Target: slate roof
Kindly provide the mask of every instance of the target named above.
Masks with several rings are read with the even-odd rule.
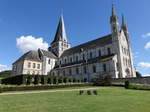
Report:
[[[69,49],[65,50],[61,56],[61,57],[69,55],[76,53],[82,52],[82,49],[85,50],[91,49],[99,47],[103,47],[104,46],[112,43],[112,37],[110,33],[109,35],[107,35],[103,37],[90,41],[80,45],[73,47]]]
[[[51,58],[57,59],[57,58],[52,52],[40,49],[43,53],[44,56]]]
[[[54,39],[51,44],[53,44],[55,42],[62,40],[67,42],[67,38],[65,28],[63,16],[61,14],[61,17],[59,21],[59,23],[57,27],[56,33]]]
[[[41,59],[40,59],[38,51],[34,51],[33,50],[29,51],[22,56],[15,62],[13,63],[19,62],[17,61],[26,60],[24,59],[28,60],[37,61],[41,61]]]
[[[29,51],[23,55],[16,61],[13,63],[13,64],[19,61],[23,60],[27,59],[25,60],[37,61],[41,62],[42,60],[40,56],[39,50],[35,51],[31,50],[32,51]],[[41,52],[42,50],[42,54],[47,57],[57,59],[57,57],[51,52],[44,50],[40,49]]]

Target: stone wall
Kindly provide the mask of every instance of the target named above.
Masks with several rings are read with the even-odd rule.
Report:
[[[129,81],[130,83],[139,84],[146,84],[150,85],[150,76],[146,76],[148,77],[135,78],[123,78],[113,79],[113,82],[123,82],[124,84],[125,81]]]

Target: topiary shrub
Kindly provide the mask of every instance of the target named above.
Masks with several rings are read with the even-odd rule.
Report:
[[[84,90],[80,90],[79,93],[79,95],[82,95],[84,92]]]
[[[27,85],[30,85],[31,83],[31,76],[28,76],[27,79]]]
[[[66,78],[63,78],[63,83],[67,83],[67,82]]]
[[[46,84],[46,78],[43,74],[41,77],[41,84]]]
[[[87,78],[84,78],[84,83],[86,83],[87,82]]]
[[[73,78],[69,78],[69,83],[72,83],[73,82]]]
[[[47,80],[47,84],[51,84],[51,79],[49,77]]]
[[[39,75],[35,75],[34,80],[34,84],[36,84],[34,85],[39,84]]]
[[[99,95],[98,94],[97,90],[93,90],[93,94],[95,95]]]
[[[123,86],[127,89],[128,89],[130,84],[129,81],[125,81],[125,86]]]
[[[90,95],[92,95],[92,91],[91,90],[87,90],[87,94]]]
[[[53,84],[57,84],[57,79],[55,77],[53,80]]]
[[[0,93],[2,93],[2,88],[0,86]]]

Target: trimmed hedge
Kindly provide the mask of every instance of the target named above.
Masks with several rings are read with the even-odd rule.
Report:
[[[141,90],[150,90],[150,85],[146,85],[134,84],[130,84],[130,82],[129,81],[125,81],[124,86],[126,89],[130,89]]]
[[[130,84],[128,88],[126,89],[130,89],[141,90],[150,90],[150,86],[146,85],[138,85]]]
[[[129,81],[125,81],[125,85],[124,85],[126,89],[128,89],[130,84]]]
[[[76,83],[87,82],[85,79],[79,78],[68,77],[58,76],[40,75],[16,75],[18,76],[7,77],[9,78],[2,79],[2,84],[9,85],[25,85],[36,84],[34,85],[43,84],[52,84],[67,83]]]
[[[4,92],[3,91],[1,86],[0,89],[0,93]]]
[[[42,90],[53,89],[62,88],[77,87],[92,86],[89,84],[67,84],[65,85],[28,85],[22,86],[24,85],[20,86],[0,86],[0,94],[1,92],[14,91],[19,91],[34,90]]]

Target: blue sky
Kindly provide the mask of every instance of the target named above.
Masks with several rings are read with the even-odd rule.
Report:
[[[115,5],[117,14],[121,24],[121,14],[124,13],[129,28],[130,34],[130,38],[132,45],[132,49],[134,57],[134,63],[137,69],[143,74],[150,74],[150,15],[148,12],[150,9],[149,4],[150,6],[150,0],[0,0],[0,61],[0,70],[11,68],[11,64],[26,51],[22,51],[25,47],[21,44],[27,44],[28,42],[32,45],[46,47],[51,42],[54,37],[59,18],[62,11],[63,10],[64,19],[68,38],[72,45],[73,46],[83,43],[87,41],[92,40],[110,33],[110,27],[109,20],[111,13],[111,6],[113,1]],[[32,48],[34,46],[28,46],[28,48]],[[37,42],[35,43],[32,44],[32,41]],[[23,39],[26,42],[22,42]],[[16,43],[18,39],[18,44]]]

